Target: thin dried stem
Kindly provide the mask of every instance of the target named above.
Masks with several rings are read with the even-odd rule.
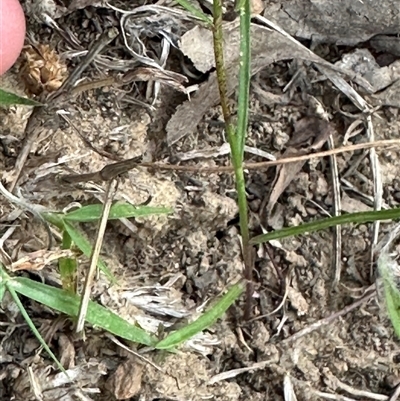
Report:
[[[340,184],[338,168],[336,155],[330,155],[330,166],[332,178],[333,196],[334,204],[333,211],[335,216],[340,216],[342,208],[341,205]],[[341,249],[342,245],[341,226],[337,225],[334,229],[334,274],[333,287],[336,287],[340,281],[341,269]],[[328,138],[328,143],[330,150],[334,149],[334,141],[332,135]]]
[[[82,297],[79,310],[76,332],[80,333],[83,329],[90,298],[91,289],[95,274],[105,231],[111,206],[114,194],[116,190],[117,184],[117,180],[111,180],[108,185],[105,196],[102,214],[99,224],[96,241],[92,253],[90,260],[90,266],[86,276]]]
[[[92,173],[72,175],[66,175],[61,177],[62,180],[69,183],[73,183],[91,181],[106,181],[137,167],[155,168],[161,170],[169,170],[200,173],[234,173],[234,167],[230,166],[210,167],[184,166],[168,164],[152,163],[139,163],[138,158],[133,158],[105,166],[102,170]],[[244,163],[244,169],[251,170],[259,170],[266,169],[270,167],[285,164],[292,163],[304,160],[309,160],[353,151],[363,149],[384,147],[388,147],[400,144],[400,139],[393,139],[391,140],[382,140],[351,145],[324,151],[297,156],[284,158],[272,161],[268,161],[255,163]]]

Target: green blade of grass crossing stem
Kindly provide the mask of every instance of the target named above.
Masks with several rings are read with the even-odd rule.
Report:
[[[86,257],[90,258],[92,251],[92,247],[82,232],[69,222],[64,220],[64,228],[67,232],[72,240],[75,244],[82,252]],[[98,263],[99,269],[106,275],[111,282],[115,284],[117,280],[112,274],[105,263],[99,258]]]
[[[242,293],[244,289],[242,283],[239,283],[232,286],[228,291],[210,310],[206,312],[196,320],[185,327],[172,333],[162,340],[158,342],[155,346],[156,349],[169,349],[175,347],[189,339],[196,334],[206,329],[216,322],[218,318],[220,318]]]
[[[55,226],[60,230],[64,230],[63,214],[57,213],[46,212],[41,214],[44,219],[49,223]]]
[[[36,337],[44,349],[54,361],[59,369],[68,377],[68,374],[57,358],[51,350],[39,332],[30,318],[29,315],[20,300],[14,288],[8,285],[11,283],[12,279],[8,280],[6,285],[9,292],[21,313],[23,317],[27,323],[30,329]]]
[[[175,0],[181,7],[185,9],[192,14],[192,15],[196,17],[207,24],[208,26],[212,25],[212,20],[198,8],[193,5],[193,4],[186,0]]]
[[[60,312],[64,313],[72,317],[77,317],[80,303],[80,296],[72,294],[63,290],[22,277],[16,277],[8,280],[7,284],[8,288]],[[119,337],[144,345],[153,346],[157,342],[156,338],[150,335],[142,329],[126,321],[106,308],[94,302],[90,301],[86,317],[86,321],[93,325],[101,328]]]
[[[367,212],[360,212],[342,215],[303,224],[298,226],[285,228],[268,233],[253,237],[250,241],[251,244],[260,244],[275,239],[279,239],[302,234],[309,233],[329,228],[338,225],[355,223],[359,224],[381,220],[391,220],[400,218],[400,208],[393,208],[388,210],[373,211]]]
[[[156,215],[172,213],[172,209],[163,207],[141,206],[134,206],[128,203],[119,203],[117,202],[111,206],[110,212],[107,220],[113,220],[122,218],[143,217],[154,215]],[[97,221],[101,218],[103,205],[101,204],[93,204],[75,210],[63,216],[64,221],[85,222],[92,222]]]
[[[382,251],[382,252],[378,259],[378,266],[379,272],[383,282],[383,287],[384,291],[385,301],[387,312],[392,323],[396,335],[400,338],[400,292],[396,284],[394,276],[394,272],[400,273],[400,268],[395,261],[391,259],[387,251]],[[396,278],[399,279],[400,277]]]
[[[14,105],[21,104],[19,105],[38,106],[42,106],[42,104],[33,100],[26,98],[21,97],[12,93],[0,89],[0,105]]]

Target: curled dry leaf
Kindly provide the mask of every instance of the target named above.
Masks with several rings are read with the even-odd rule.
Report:
[[[319,150],[325,142],[326,142],[330,135],[334,134],[334,130],[332,126],[326,121],[322,119],[312,116],[307,116],[297,121],[294,125],[294,132],[291,139],[289,140],[288,145],[299,149],[303,148],[313,150]]]
[[[281,165],[277,167],[274,181],[272,187],[272,189],[268,197],[268,202],[266,208],[267,215],[268,221],[268,225],[272,225],[275,229],[275,223],[272,222],[276,220],[272,215],[274,207],[277,201],[281,195],[291,182],[297,175],[301,170],[305,163],[305,161],[295,162]],[[306,153],[305,151],[300,151],[293,147],[288,147],[281,157],[289,157],[300,156]]]
[[[184,55],[190,58],[197,70],[203,73],[205,73],[215,67],[215,61],[213,43],[213,36],[212,31],[201,26],[197,26],[184,34],[181,39],[179,45],[180,49]],[[232,22],[229,22],[224,25],[224,60],[227,66],[229,65],[237,59],[240,39],[237,20]]]
[[[293,1],[285,0],[278,3],[271,1],[266,3],[264,15],[278,25],[282,27],[290,34],[299,38],[312,40],[321,43],[335,43],[339,45],[348,45],[352,46],[365,41],[379,34],[399,34],[399,7],[398,0],[365,1],[343,0],[320,0],[316,1],[304,0]]]
[[[67,68],[58,55],[49,45],[38,44],[34,46],[25,46],[22,52],[22,60],[19,73],[20,77],[26,86],[26,91],[29,95],[32,94],[39,95],[44,92],[54,92],[61,86],[67,75]]]
[[[119,365],[117,369],[114,373],[108,380],[107,384],[109,388],[113,393],[116,399],[121,400],[127,399],[133,397],[141,390],[141,386],[143,367],[132,359],[130,359]]]
[[[75,367],[75,356],[76,354],[74,345],[70,338],[66,335],[62,333],[60,333],[58,339],[58,343],[60,350],[60,362],[62,366],[66,369],[71,369]]]
[[[186,90],[183,84],[188,82],[188,78],[183,75],[175,72],[162,70],[156,68],[150,67],[139,67],[134,70],[127,73],[122,77],[120,82],[123,84],[129,83],[135,81],[156,81],[166,85],[170,86],[179,91],[186,93]]]
[[[383,91],[377,94],[373,95],[370,96],[371,100],[376,103],[380,105],[396,107],[400,107],[400,79],[396,81],[391,85]]]
[[[357,49],[343,55],[341,60],[334,64],[342,68],[346,68],[353,71],[361,76],[368,81],[371,86],[372,93],[376,93],[381,91],[388,87],[400,78],[400,63],[399,59],[388,65],[381,68],[375,58],[368,49]]]
[[[288,38],[275,31],[268,30],[252,23],[251,28],[251,75],[255,74],[266,66],[279,60],[292,59],[305,60],[316,63],[320,66],[328,66],[334,70],[334,66]],[[212,72],[206,82],[202,83],[191,99],[178,106],[176,113],[172,116],[166,127],[168,144],[172,145],[185,136],[193,133],[203,117],[209,110],[220,102],[216,73]],[[197,69],[204,72],[208,70],[214,66],[214,58],[212,34],[203,28],[195,28],[182,36],[180,48],[184,55],[190,58]],[[224,58],[227,76],[227,96],[232,95],[238,86],[239,61],[239,51],[240,33],[236,21],[224,25]],[[361,85],[367,85],[359,76],[356,80]]]
[[[334,134],[334,130],[330,123],[317,117],[307,116],[295,123],[294,132],[291,139],[288,144],[289,146],[281,157],[287,157],[306,154],[311,150],[319,150],[327,140],[330,135]],[[271,193],[269,195],[267,206],[267,214],[270,216],[275,205],[280,196],[300,171],[305,163],[304,161],[296,162],[282,165],[277,168],[274,182]]]
[[[10,271],[15,272],[15,271],[26,270],[37,271],[43,269],[47,265],[52,262],[61,258],[73,257],[74,253],[70,250],[57,250],[53,251],[45,250],[37,250],[39,251],[32,252],[21,258],[18,261],[14,262],[8,267]]]
[[[251,0],[250,3],[251,11],[252,15],[254,15],[261,14],[265,7],[264,2],[263,0]]]

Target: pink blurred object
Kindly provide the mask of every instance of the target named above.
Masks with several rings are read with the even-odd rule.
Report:
[[[25,17],[21,6],[18,0],[0,0],[0,75],[4,74],[16,61],[23,47],[26,29]]]

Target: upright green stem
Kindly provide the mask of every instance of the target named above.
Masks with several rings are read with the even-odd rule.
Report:
[[[239,96],[238,105],[238,119],[237,130],[233,127],[228,101],[226,86],[226,70],[224,65],[223,44],[222,13],[222,0],[214,0],[214,28],[213,32],[215,57],[218,82],[222,109],[225,121],[227,137],[230,144],[232,163],[234,167],[239,210],[240,226],[242,240],[243,256],[245,267],[245,271],[244,276],[247,281],[246,298],[245,318],[249,318],[251,313],[252,281],[252,248],[249,244],[248,212],[243,165],[243,154],[248,122],[248,108],[250,77],[250,9],[249,0],[241,0],[239,4],[241,41],[240,46]]]
[[[240,161],[241,155],[236,137],[230,137],[230,144],[235,175],[236,187],[238,199],[240,232],[241,232],[242,242],[242,248],[244,263],[244,277],[246,281],[246,300],[244,316],[247,321],[251,317],[253,288],[252,275],[253,266],[252,247],[249,243],[248,214],[248,210],[245,186],[245,180],[243,166]]]
[[[250,78],[251,49],[250,40],[250,20],[251,16],[250,9],[250,0],[239,0],[238,5],[238,9],[240,17],[240,48],[239,65],[240,65],[239,74],[238,112],[237,135],[236,142],[238,148],[232,147],[232,158],[239,160],[235,165],[235,173],[238,197],[238,201],[240,217],[240,224],[243,246],[243,252],[245,267],[245,278],[247,282],[246,294],[245,319],[250,319],[252,311],[252,303],[253,287],[252,276],[254,260],[253,259],[253,249],[249,242],[249,236],[247,206],[247,200],[245,190],[244,172],[243,169],[244,149],[248,125]],[[236,156],[236,149],[239,154]]]

